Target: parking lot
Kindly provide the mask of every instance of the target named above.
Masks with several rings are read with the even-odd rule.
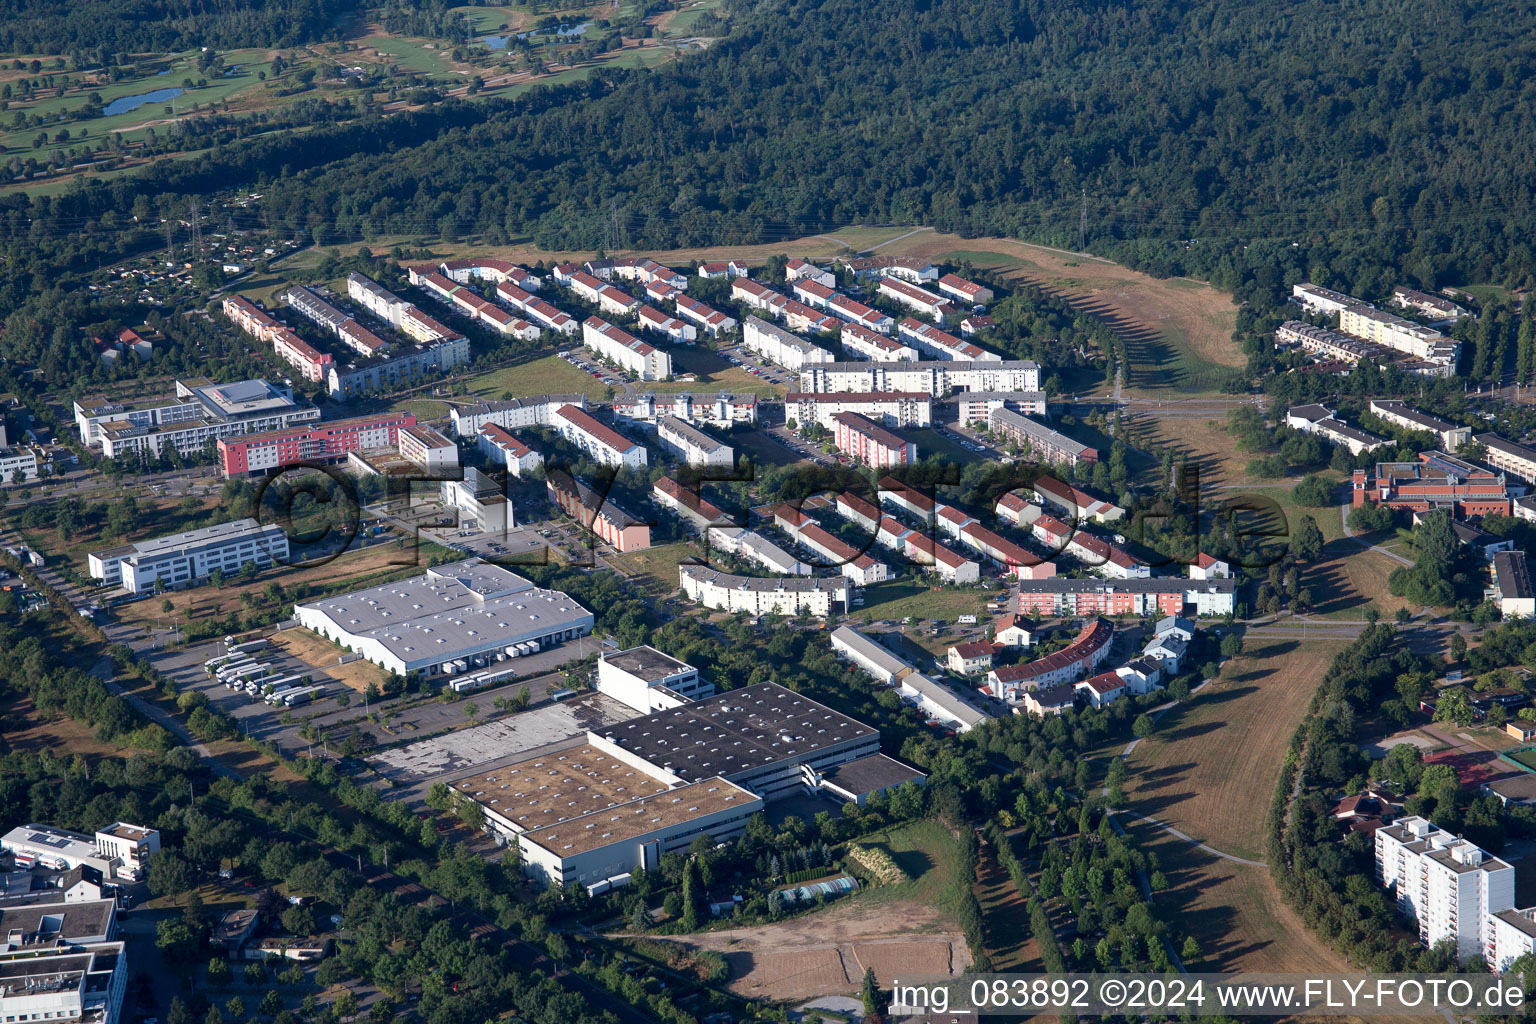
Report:
[[[390,780],[412,783],[451,772],[465,771],[498,761],[510,761],[541,749],[638,716],[638,712],[603,695],[592,693],[390,750],[369,758],[376,768]]]
[[[582,354],[582,350],[575,349],[560,352],[559,357],[591,375],[593,378],[616,388],[622,389],[630,383],[629,379],[620,372],[609,368]]]
[[[731,363],[766,381],[784,386],[792,390],[797,390],[799,385],[798,375],[763,359],[746,349],[738,345],[720,349],[720,354]]]

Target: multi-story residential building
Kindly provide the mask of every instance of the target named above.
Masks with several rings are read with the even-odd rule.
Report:
[[[1356,455],[1392,444],[1388,440],[1351,426],[1338,419],[1335,411],[1319,404],[1289,408],[1286,419],[1286,425],[1293,429],[1320,437],[1334,444],[1343,446]]]
[[[963,304],[967,307],[991,302],[994,297],[993,290],[984,286],[959,277],[953,274],[945,274],[936,281],[939,291],[950,298]]]
[[[1022,580],[1017,584],[1019,595],[1019,613],[1037,617],[1055,617],[1091,615],[1179,615],[1191,612],[1197,615],[1225,615],[1235,611],[1236,581],[1229,579],[1199,581],[1175,577],[1116,579],[1084,579],[1056,577],[1046,579]]]
[[[952,302],[946,297],[891,276],[881,279],[878,289],[879,293],[941,323],[948,317],[958,312]]]
[[[789,259],[786,265],[785,274],[786,280],[792,283],[807,280],[813,281],[828,287],[834,287],[836,283],[835,276],[829,271],[797,257]]]
[[[101,446],[104,456],[116,458],[135,453],[157,459],[168,447],[189,455],[212,447],[219,438],[284,429],[321,418],[319,409],[294,402],[291,389],[278,387],[259,379],[217,385],[203,377],[176,381],[174,395],[126,402],[97,397],[79,399],[74,405],[75,420],[83,443]]]
[[[938,280],[940,270],[928,260],[917,257],[877,257],[846,258],[838,260],[858,278],[893,277],[915,283]]]
[[[1110,654],[1114,637],[1114,626],[1104,618],[1094,617],[1084,625],[1072,642],[1061,650],[1030,662],[990,669],[987,676],[987,689],[994,696],[1016,706],[1026,691],[1079,680],[1092,673]]]
[[[848,323],[841,329],[840,340],[844,348],[867,359],[883,362],[916,361],[920,358],[918,350],[909,344],[896,340],[854,323]]]
[[[546,485],[549,500],[602,540],[620,552],[643,550],[650,546],[649,524],[640,521],[589,487],[559,469],[547,474]]]
[[[496,298],[503,303],[519,311],[529,320],[543,329],[550,330],[563,334],[574,334],[580,328],[578,321],[546,301],[532,294],[528,290],[511,283],[497,284],[495,291]]]
[[[984,429],[992,417],[993,408],[1008,408],[1026,416],[1048,416],[1052,406],[1044,391],[957,391],[947,399],[942,400],[955,411],[948,422],[959,424],[977,424]]]
[[[731,446],[682,420],[669,415],[663,415],[656,419],[659,440],[663,447],[689,465],[700,466],[720,466],[729,467],[734,465],[734,453]]]
[[[394,326],[400,326],[402,316],[408,308],[413,308],[411,303],[400,298],[367,277],[357,273],[351,273],[348,278],[348,296],[376,317]]]
[[[728,261],[703,263],[697,269],[697,274],[702,279],[735,279],[749,276],[750,270],[745,261],[733,259]]]
[[[988,423],[991,432],[1007,441],[1016,443],[1037,461],[1077,466],[1081,462],[1096,463],[1099,453],[1096,449],[1057,432],[1030,418],[1007,408],[998,408],[991,412]]]
[[[436,299],[454,308],[459,314],[490,328],[503,336],[532,341],[539,336],[540,328],[523,319],[509,315],[499,305],[486,299],[469,287],[429,268],[415,267],[409,269],[410,280]]]
[[[1300,283],[1293,286],[1291,300],[1301,306],[1306,312],[1321,315],[1328,315],[1340,313],[1348,307],[1365,305],[1349,295],[1308,283]]]
[[[683,343],[693,343],[697,338],[697,328],[676,318],[670,317],[650,305],[641,305],[638,311],[638,321],[642,327],[661,335],[674,342]]]
[[[1107,523],[1123,519],[1126,510],[1110,502],[1099,499],[1078,488],[1049,476],[1041,476],[1033,483],[1033,490],[1045,502],[1059,509],[1073,520],[1079,522],[1090,520],[1100,523]],[[1000,506],[997,511],[1000,516],[1007,514]]]
[[[841,320],[881,334],[890,334],[894,329],[895,319],[889,315],[858,302],[826,285],[809,279],[794,282],[793,291],[800,300],[810,307],[828,311]]]
[[[673,372],[671,358],[668,353],[636,338],[620,328],[594,316],[583,322],[582,329],[583,345],[599,356],[609,360],[642,380],[658,381],[670,378]]]
[[[978,361],[991,362],[1002,361],[1000,356],[946,332],[933,325],[908,317],[902,319],[897,326],[898,336],[909,341],[921,351],[942,360]],[[896,285],[901,282],[889,282]]]
[[[743,346],[779,366],[797,372],[811,364],[832,362],[834,358],[831,353],[791,333],[755,316],[747,316],[743,326]]]
[[[786,417],[803,427],[813,423],[835,432],[837,415],[846,412],[856,413],[876,423],[898,427],[926,428],[932,424],[932,401],[928,394],[920,392],[851,392],[819,393],[791,392],[785,395]]]
[[[903,526],[900,538],[900,551],[915,565],[932,572],[949,582],[959,584],[975,582],[980,579],[980,566],[978,562],[963,555],[925,533],[914,530],[906,530]]]
[[[572,405],[565,405],[556,410],[551,418],[551,425],[568,441],[589,454],[600,464],[618,467],[638,467],[647,465],[647,453],[643,446],[623,436],[582,409]]]
[[[629,419],[652,422],[663,416],[671,416],[689,423],[726,427],[757,423],[759,402],[756,394],[724,392],[709,394],[644,392],[614,398],[612,408],[615,415]]]
[[[1430,362],[1454,366],[1459,355],[1459,343],[1433,329],[1366,305],[1344,307],[1339,314],[1341,331]]]
[[[507,430],[546,427],[558,428],[555,415],[560,409],[569,405],[581,410],[586,408],[586,397],[582,394],[556,394],[451,407],[450,412],[454,435],[460,439],[474,438],[485,425],[493,424]]]
[[[1506,619],[1536,617],[1536,592],[1532,588],[1525,551],[1514,550],[1494,552],[1491,565],[1492,577],[1492,593],[1496,596],[1501,614]]]
[[[1458,517],[1511,514],[1511,499],[1504,476],[1442,452],[1420,453],[1418,461],[1403,463],[1377,463],[1371,476],[1364,470],[1354,470],[1352,482],[1352,503],[1356,508],[1371,502],[1419,513],[1435,509],[1446,509]]]
[[[416,417],[411,413],[389,412],[362,417],[313,423],[284,430],[221,438],[217,443],[221,467],[226,478],[265,473],[298,463],[313,462],[327,463],[343,461],[349,453],[396,447],[400,429],[416,425]]]
[[[1389,400],[1373,400],[1370,404],[1370,411],[1382,420],[1407,430],[1427,432],[1434,435],[1446,451],[1454,451],[1472,438],[1471,428],[1459,426],[1421,411],[1401,401]]]
[[[1101,538],[1042,513],[1034,517],[1028,527],[1033,537],[1054,554],[1065,553],[1110,578],[1119,579],[1134,579],[1150,577],[1150,567],[1139,562],[1125,550]]]
[[[327,380],[327,391],[333,399],[344,401],[359,396],[421,381],[432,375],[445,373],[468,362],[470,355],[468,340],[463,335],[449,330],[413,310],[404,315],[404,323],[437,325],[412,336],[437,337],[439,327],[446,336],[412,345],[390,346],[383,354],[344,365],[331,366]]]
[[[409,425],[401,428],[398,432],[397,447],[400,454],[433,475],[456,470],[460,462],[457,444],[432,428],[422,425]]]
[[[1291,320],[1283,323],[1276,329],[1276,343],[1281,346],[1295,346],[1308,353],[1328,359],[1355,363],[1368,356],[1388,356],[1390,351],[1357,338],[1301,321]]]
[[[916,445],[857,413],[846,412],[833,415],[835,443],[839,450],[866,465],[881,469],[914,463],[918,457]]]
[[[827,560],[827,565],[836,569],[853,583],[865,586],[887,579],[890,575],[888,567],[868,553],[857,549],[829,533],[814,521],[807,519],[792,534],[800,545]]]
[[[477,445],[493,464],[504,466],[511,476],[520,478],[529,474],[543,464],[542,456],[503,428],[493,423],[486,423],[481,429],[477,438]]]
[[[524,268],[510,262],[491,258],[480,257],[471,259],[460,259],[443,262],[438,269],[444,275],[457,283],[466,283],[473,279],[488,280],[495,284],[510,283],[529,291],[537,291],[542,285],[542,280]]]
[[[1402,308],[1420,313],[1435,322],[1450,322],[1469,315],[1466,309],[1442,296],[1433,295],[1402,286],[1397,286],[1392,293],[1392,301]]]
[[[1495,469],[1530,483],[1536,483],[1536,448],[1510,441],[1495,433],[1490,432],[1476,435],[1473,439],[1486,449],[1484,460]]]
[[[952,393],[957,400],[966,399],[970,393],[1039,396],[1040,368],[1035,361],[984,361],[950,360],[926,362],[885,360],[876,362],[831,362],[806,367],[800,371],[801,391],[811,393],[853,391],[857,392],[922,391],[936,398]]]
[[[737,326],[737,320],[689,296],[680,295],[675,298],[675,307],[679,317],[691,321],[711,337],[717,337]]]
[[[249,518],[88,553],[88,574],[106,586],[119,585],[130,593],[144,593],[157,588],[173,589],[207,577],[216,569],[230,575],[239,571],[249,562],[263,568],[286,561],[290,555],[287,533],[277,524],[260,525],[255,519]]]
[[[652,496],[658,504],[686,520],[702,534],[712,526],[734,527],[735,523],[727,514],[700,496],[698,492],[683,486],[669,477],[660,477],[652,484]]]
[[[1416,816],[1409,816],[1374,832],[1376,878],[1395,900],[1399,909],[1417,922],[1420,941],[1428,947],[1446,939],[1454,942],[1457,957],[1464,960],[1479,955],[1495,959],[1494,915],[1514,908],[1515,868],[1485,853],[1481,848]]]
[[[702,566],[679,565],[680,584],[688,598],[710,608],[759,616],[774,613],[789,616],[805,613],[822,617],[842,612],[849,607],[849,593],[854,584],[845,577],[816,577],[755,578],[732,575]]]

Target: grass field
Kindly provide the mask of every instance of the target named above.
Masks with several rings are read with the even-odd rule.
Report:
[[[1330,619],[1363,619],[1368,608],[1373,607],[1386,619],[1390,619],[1407,601],[1388,593],[1388,576],[1402,564],[1380,552],[1361,549],[1354,540],[1341,538],[1327,543],[1324,548],[1324,558],[1307,569],[1303,577],[1303,586],[1311,588],[1317,601],[1313,614]]]
[[[996,592],[944,589],[929,586],[909,580],[897,580],[879,583],[865,588],[865,606],[852,612],[853,617],[868,622],[883,619],[900,619],[909,616],[924,619],[942,619],[952,622],[958,615],[971,614],[984,618],[986,601],[996,596]]]
[[[321,670],[361,694],[371,683],[382,689],[389,675],[383,668],[365,660],[356,660],[341,666],[337,659],[346,652],[336,645],[307,629],[298,628],[283,631],[272,636],[273,644],[313,668]]]
[[[1138,744],[1129,759],[1128,810],[1153,816],[1224,852],[1251,859],[1262,859],[1264,812],[1289,740],[1326,668],[1340,646],[1340,642],[1283,640],[1251,643],[1248,652],[1227,662],[1217,680],[1192,700],[1170,710],[1159,720],[1156,734]]]
[[[701,553],[696,544],[683,541],[658,546],[640,551],[617,555],[613,560],[630,572],[644,578],[644,585],[647,593],[658,596],[670,594],[679,589],[678,565],[685,559],[701,559]]]
[[[1201,949],[1200,963],[1187,965],[1191,971],[1248,972],[1306,972],[1343,971],[1347,966],[1283,901],[1267,869],[1222,860],[1145,823],[1127,823],[1128,830],[1141,850],[1155,854],[1172,887],[1158,894],[1160,913],[1177,920],[1179,926],[1195,937]],[[1250,798],[1238,800],[1257,823],[1263,820],[1263,802]],[[1266,782],[1264,800],[1272,786]]]
[[[609,392],[608,386],[584,371],[555,355],[551,355],[522,365],[492,370],[472,378],[468,382],[469,390],[479,398],[489,400],[499,400],[508,395],[514,398],[546,394],[582,393],[593,399],[604,400]]]
[[[1155,392],[1212,390],[1246,360],[1231,337],[1236,325],[1236,308],[1229,295],[1202,283],[1178,279],[1160,280],[1106,261],[1006,239],[965,239],[926,231],[882,247],[880,255],[915,255],[943,261],[969,258],[974,265],[987,253],[996,253],[1000,259],[986,264],[1007,278],[1032,283],[1067,300],[1075,308],[1099,317],[1126,339],[1133,363],[1127,384],[1131,389]]]

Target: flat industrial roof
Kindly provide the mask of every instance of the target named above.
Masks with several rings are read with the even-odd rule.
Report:
[[[922,782],[927,778],[924,773],[885,755],[877,753],[842,764],[823,773],[823,779],[841,789],[861,795],[902,784],[908,781]]]
[[[17,929],[30,937],[38,936],[69,941],[87,940],[107,936],[116,906],[113,898],[80,902],[38,902],[0,906],[0,936]]]
[[[805,758],[814,752],[844,742],[878,737],[877,730],[777,684],[768,681],[634,719],[602,730],[602,736],[625,750],[682,777],[702,778],[718,775],[727,776],[793,758]]]
[[[649,646],[640,646],[604,656],[603,660],[611,665],[648,682],[659,681],[690,669],[690,665]]]
[[[639,798],[667,791],[668,784],[585,743],[579,747],[515,763],[456,781],[452,787],[526,831],[549,826],[593,812],[609,809]]]
[[[903,671],[912,670],[913,666],[878,643],[862,632],[848,625],[838,627],[831,635],[831,640],[840,643],[865,660],[872,663],[893,677],[899,676]]]
[[[567,858],[607,846],[629,841],[654,832],[736,807],[742,807],[747,814],[761,806],[760,798],[724,778],[713,777],[659,793],[648,795],[624,804],[598,810],[526,833],[524,838],[557,856]]]

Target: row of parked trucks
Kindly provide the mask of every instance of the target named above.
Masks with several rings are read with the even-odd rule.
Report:
[[[451,679],[448,684],[450,690],[457,693],[471,692],[515,677],[524,670],[507,667],[493,667],[459,678]],[[519,658],[536,653],[542,648],[535,640],[507,646],[498,660]],[[445,671],[450,676],[469,671],[470,665],[467,659],[452,661]]]
[[[266,653],[270,645],[265,638],[236,645],[233,637],[226,637],[226,653],[207,660],[204,664],[205,671],[231,690],[242,691],[273,706],[295,707],[324,695],[325,686],[313,684],[311,676],[306,673],[283,674],[274,662],[262,660],[259,655]]]

